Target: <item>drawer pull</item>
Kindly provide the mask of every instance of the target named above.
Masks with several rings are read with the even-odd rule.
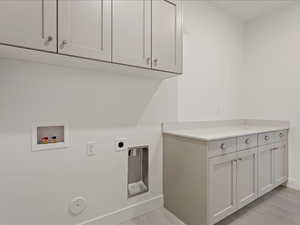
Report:
[[[146,61],[148,66],[149,64],[150,66],[151,60],[151,58],[149,57],[147,57]]]
[[[245,141],[245,142],[247,145],[250,144],[251,140],[250,142],[250,138],[247,138]]]
[[[226,150],[227,146],[226,143],[222,143],[220,147],[222,150]]]
[[[269,136],[265,136],[264,139],[265,141],[269,141],[270,139],[270,137]]]
[[[47,46],[49,45],[52,40],[53,42],[53,37],[52,36],[48,36],[46,41],[45,41],[44,45]]]
[[[271,151],[278,150],[280,149],[277,147],[274,148],[272,148]]]
[[[237,158],[239,159],[234,159],[231,161],[236,162],[244,160],[241,158]]]
[[[63,49],[67,43],[67,41],[65,40],[63,40],[60,45],[60,49]]]

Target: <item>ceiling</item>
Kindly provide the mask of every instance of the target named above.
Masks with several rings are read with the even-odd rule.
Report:
[[[253,20],[257,17],[270,13],[275,10],[280,10],[278,9],[283,8],[295,3],[298,0],[211,0],[210,2],[214,5],[220,8],[221,8],[245,21]]]

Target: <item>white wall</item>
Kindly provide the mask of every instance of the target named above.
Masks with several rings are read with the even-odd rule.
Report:
[[[189,120],[228,119],[236,117],[238,92],[237,87],[238,77],[241,76],[244,53],[243,51],[244,43],[243,23],[221,10],[210,5],[205,1],[189,1],[188,4],[183,4],[184,12],[184,76],[179,78],[178,87],[178,110],[179,120],[184,121]]]
[[[177,119],[177,79],[172,79],[162,82],[152,79],[103,74],[92,71],[72,69],[41,64],[0,59],[0,156],[0,196],[4,204],[0,204],[0,224],[10,225],[62,225],[75,224],[122,208],[133,203],[162,195],[161,135],[160,122],[167,120],[173,121]],[[128,137],[130,146],[150,144],[150,194],[127,201],[126,179],[127,157],[127,152],[114,152],[114,138]],[[31,152],[31,123],[36,122],[60,122],[65,121],[70,125],[71,143],[71,149],[37,152]],[[87,198],[88,208],[82,215],[75,217],[68,214],[68,204],[71,198],[81,196]],[[86,157],[86,145],[87,141],[97,141],[96,151],[97,155],[93,157]]]
[[[300,95],[300,65],[299,61],[300,57],[299,45],[300,35],[300,2],[290,7],[253,21],[246,25],[245,42],[246,62],[244,72],[245,72],[239,81],[241,85],[240,93],[240,109],[242,117],[251,118],[290,120],[291,124],[290,141],[290,177],[300,189],[300,163],[299,165],[300,154],[299,150],[300,146],[300,105],[298,100]]]
[[[0,204],[0,224],[11,225],[67,225],[76,224],[122,208],[134,203],[160,195],[162,191],[161,146],[160,121],[176,121],[178,117],[182,120],[194,120],[217,119],[234,117],[237,106],[236,78],[239,74],[242,57],[242,25],[233,18],[202,1],[184,1],[184,73],[182,77],[161,82],[145,77],[129,77],[105,74],[99,72],[75,69],[10,60],[0,59],[0,198],[4,204]],[[150,194],[127,201],[126,184],[126,153],[115,153],[113,147],[116,137],[128,137],[131,145],[150,144],[151,153],[150,158]],[[65,121],[69,123],[71,136],[71,148],[64,150],[37,152],[31,152],[31,123],[36,122],[57,122]],[[87,197],[88,207],[82,215],[76,217],[70,216],[67,210],[69,200],[77,196]],[[97,141],[96,157],[87,157],[85,153],[87,141]]]

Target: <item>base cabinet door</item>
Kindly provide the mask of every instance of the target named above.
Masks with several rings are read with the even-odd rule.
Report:
[[[77,56],[82,57],[107,61],[111,61],[111,0],[75,0],[77,1],[69,0],[58,0],[58,52],[62,54]]]
[[[112,3],[112,34],[113,32],[112,41],[112,61],[116,63],[131,65],[148,68],[151,68],[151,1],[147,0],[113,0]]]
[[[152,2],[152,61],[152,68],[155,69],[165,71],[180,73],[182,72],[182,33],[181,4],[181,0],[156,0]]]
[[[258,161],[257,154],[258,156],[257,149],[258,148],[256,148],[245,151],[242,151],[238,153],[237,162],[237,200],[238,208],[241,208],[258,198],[257,177],[257,165]]]
[[[274,148],[274,173],[275,185],[277,186],[287,181],[288,177],[288,143],[286,142],[282,142],[278,147]]]
[[[236,153],[209,159],[209,193],[209,207],[208,205],[209,213],[209,224],[214,224],[221,220],[232,213],[237,209],[236,192]]]
[[[21,47],[56,52],[56,0],[0,0],[0,43]]]
[[[275,187],[274,180],[274,157],[273,152],[275,147],[271,144],[267,145],[261,146],[259,148],[259,196],[261,196],[270,191]]]

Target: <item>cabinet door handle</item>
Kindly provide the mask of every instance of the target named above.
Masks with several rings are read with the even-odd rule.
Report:
[[[264,137],[265,141],[269,141],[270,139],[270,137],[268,136],[266,136]]]
[[[222,143],[220,147],[222,150],[226,150],[227,146],[226,143]]]
[[[50,44],[50,43],[53,39],[53,37],[52,36],[48,36],[47,39],[44,44],[46,46]]]
[[[245,141],[246,144],[250,144],[250,139],[248,137]]]
[[[149,64],[150,66],[151,58],[150,57],[147,57],[146,61],[148,66]]]
[[[154,66],[157,66],[158,62],[158,59],[157,58],[153,60]]]
[[[280,133],[279,136],[281,138],[285,135],[282,133]]]
[[[67,43],[66,39],[65,41],[64,39],[60,45],[60,49],[63,49],[64,47]]]

